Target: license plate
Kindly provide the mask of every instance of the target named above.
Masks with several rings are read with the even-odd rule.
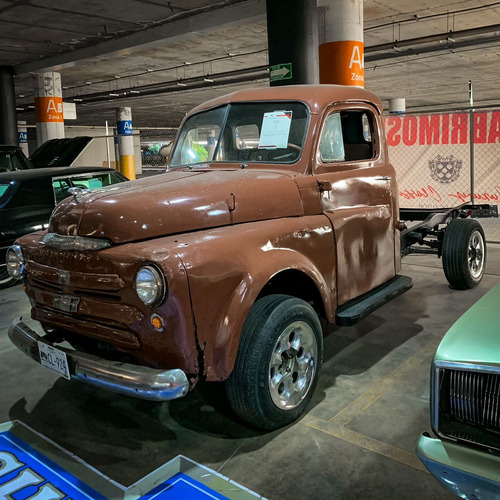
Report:
[[[66,353],[54,347],[48,345],[43,342],[38,342],[38,345],[40,357],[40,361],[42,365],[52,370],[70,381],[70,376],[68,364],[67,357]]]
[[[69,295],[56,295],[53,299],[53,304],[54,308],[66,312],[77,312],[80,299],[81,298]]]

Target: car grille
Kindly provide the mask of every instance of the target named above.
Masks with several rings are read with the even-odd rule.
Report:
[[[462,371],[450,370],[450,401],[451,415],[458,420],[465,421],[483,428],[493,430],[497,432],[500,431],[500,374],[477,373]]]
[[[449,369],[441,369],[439,373],[439,385],[440,389],[438,430],[440,434],[455,439],[463,440],[500,451],[500,373],[481,371],[473,371]]]
[[[115,345],[117,348],[126,350],[139,349],[141,345],[136,333],[131,329],[132,325],[144,320],[144,314],[130,301],[130,291],[126,290],[124,281],[117,274],[106,274],[66,271],[28,260],[26,266],[28,273],[26,292],[32,303],[32,318],[46,324],[58,327]],[[70,310],[60,306],[61,298],[69,298],[77,303],[76,310],[69,314]]]

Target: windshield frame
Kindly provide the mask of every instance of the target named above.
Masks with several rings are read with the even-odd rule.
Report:
[[[237,163],[257,167],[263,165],[292,165],[296,164],[301,160],[307,141],[308,132],[311,122],[311,111],[307,103],[299,99],[271,100],[240,101],[230,102],[201,110],[199,112],[188,115],[182,123],[171,150],[167,165],[169,169],[191,168],[206,168],[212,165],[221,165]],[[289,105],[301,105],[305,112],[305,122],[300,145],[300,151],[297,157],[293,158],[289,161],[277,161],[277,159],[265,160],[254,160],[250,159],[240,160],[217,160],[217,156],[224,141],[223,140],[231,110],[233,106],[246,105],[260,105],[262,104],[274,105],[275,109],[274,111],[283,110]],[[178,148],[182,147],[181,140],[183,143],[188,132],[183,133],[185,127],[191,118],[216,110],[225,108],[225,110],[220,129],[216,138],[217,141],[212,160],[203,160],[191,163],[179,163],[173,164],[172,161]],[[261,132],[261,125],[259,128]]]

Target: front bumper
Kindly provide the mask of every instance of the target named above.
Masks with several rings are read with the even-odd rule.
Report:
[[[500,496],[500,457],[472,448],[431,438],[426,435],[421,435],[417,445],[417,455],[422,462],[444,488],[454,494],[465,499],[497,500]]]
[[[76,350],[68,349],[57,346],[57,349],[66,352],[71,378],[98,387],[137,398],[156,401],[164,401],[183,397],[188,393],[189,383],[184,372],[179,369],[163,370],[137,365],[108,360]],[[40,342],[56,347],[51,343],[41,337],[18,318],[12,322],[9,328],[9,337],[14,345],[34,360],[40,363],[38,344]]]

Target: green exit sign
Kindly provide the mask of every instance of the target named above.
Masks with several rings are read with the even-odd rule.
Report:
[[[292,63],[284,63],[276,65],[270,67],[270,82],[287,79],[292,79]]]

